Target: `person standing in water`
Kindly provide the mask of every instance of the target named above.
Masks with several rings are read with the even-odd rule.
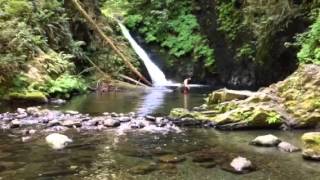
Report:
[[[183,93],[186,94],[190,91],[190,88],[189,83],[191,80],[190,76],[189,78],[186,78],[183,82]]]

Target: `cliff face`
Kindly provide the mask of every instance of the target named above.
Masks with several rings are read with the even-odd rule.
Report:
[[[295,41],[294,36],[305,31],[309,25],[308,14],[317,4],[312,1],[263,1],[263,2],[247,0],[238,0],[234,1],[224,0],[215,1],[211,0],[199,0],[194,12],[196,15],[201,28],[201,32],[207,36],[211,47],[215,50],[216,69],[222,82],[228,86],[239,88],[255,88],[267,85],[280,80],[292,73],[297,67],[297,48],[292,46],[285,46]]]

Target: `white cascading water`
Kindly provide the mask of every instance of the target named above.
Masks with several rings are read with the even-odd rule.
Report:
[[[151,78],[152,82],[154,86],[165,86],[171,84],[166,78],[164,73],[160,70],[160,68],[155,65],[152,61],[148,55],[144,50],[134,39],[131,35],[128,29],[120,22],[118,22],[124,36],[127,38],[131,45],[134,50],[144,63]]]

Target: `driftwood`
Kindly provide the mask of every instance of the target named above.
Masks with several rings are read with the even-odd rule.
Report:
[[[122,74],[119,75],[119,76],[124,79],[131,82],[136,83],[134,84],[138,85],[145,87],[149,87],[148,86],[134,79]]]
[[[78,1],[79,0],[70,0],[74,5],[75,7],[80,13],[87,21],[91,26],[93,29],[102,39],[103,40],[108,43],[115,52],[122,58],[124,62],[133,73],[137,75],[140,79],[146,83],[147,85],[152,86],[152,84],[136,69],[126,57],[120,50],[113,42],[110,38],[105,35],[105,34],[101,29],[87,13],[82,7]]]

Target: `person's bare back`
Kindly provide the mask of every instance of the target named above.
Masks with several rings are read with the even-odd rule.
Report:
[[[189,82],[191,81],[191,78],[188,78],[184,80],[183,83],[183,93],[188,93],[190,90]]]

